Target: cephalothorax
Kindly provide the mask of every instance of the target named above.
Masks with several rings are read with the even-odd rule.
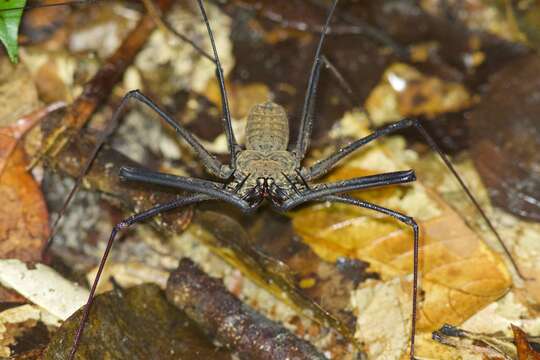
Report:
[[[191,204],[219,200],[232,204],[248,214],[266,202],[279,211],[287,211],[310,201],[343,203],[368,209],[388,215],[409,226],[413,231],[413,248],[414,252],[413,269],[412,322],[410,349],[410,358],[414,358],[418,272],[419,227],[411,217],[348,195],[349,192],[381,186],[409,183],[415,180],[414,170],[390,172],[329,183],[313,183],[312,181],[324,175],[342,159],[371,141],[408,127],[415,127],[429,144],[440,156],[456,177],[473,203],[480,208],[446,157],[416,119],[405,119],[382,128],[367,136],[351,143],[309,167],[303,167],[302,162],[308,149],[314,115],[314,104],[321,66],[324,61],[321,51],[337,1],[333,1],[319,41],[309,79],[297,139],[289,144],[289,125],[285,110],[278,104],[267,102],[253,106],[248,117],[244,148],[237,143],[233,132],[224,77],[212,33],[202,1],[197,1],[211,41],[213,56],[199,51],[215,64],[217,77],[220,86],[226,137],[230,156],[230,164],[223,164],[205,149],[197,139],[180,124],[158,107],[154,102],[137,90],[131,91],[125,95],[113,117],[115,123],[128,100],[134,98],[146,105],[158,114],[190,145],[208,172],[218,179],[212,180],[166,174],[145,169],[123,167],[120,172],[122,180],[160,185],[184,191],[192,194],[134,215],[117,224],[112,231],[86,305],[70,356],[73,359],[91,308],[96,286],[117,233],[122,229],[166,211]],[[485,214],[479,210],[487,223],[498,236]]]
[[[291,191],[304,186],[297,178],[295,171],[299,166],[294,157],[287,149],[289,138],[289,125],[285,110],[279,105],[270,101],[265,103],[255,105],[250,111],[247,121],[245,150],[240,151],[236,160],[235,180],[227,186],[231,190],[236,191],[238,195],[249,202],[253,199],[267,198],[275,204],[280,206],[286,198],[291,196]]]

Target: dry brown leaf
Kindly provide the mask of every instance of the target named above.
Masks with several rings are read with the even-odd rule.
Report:
[[[0,57],[0,126],[4,127],[11,124],[23,115],[28,113],[39,106],[39,102],[36,89],[31,75],[25,66],[21,64],[17,65],[10,64],[8,57]]]
[[[48,212],[40,188],[33,178],[26,170],[27,161],[22,150],[17,148],[12,154],[4,171],[0,176],[0,196],[2,203],[0,210],[0,258],[15,258],[26,262],[40,260],[42,248],[49,234],[48,221]]]
[[[15,258],[25,261],[40,261],[42,247],[49,234],[48,221],[48,212],[40,188],[33,178],[26,170],[27,162],[24,151],[16,146],[21,137],[47,114],[64,105],[61,103],[55,103],[45,108],[37,111],[21,119],[12,125],[0,129],[0,197],[3,201],[0,210],[0,258]]]
[[[425,297],[422,303],[419,330],[432,330],[445,322],[459,323],[504,294],[511,284],[509,276],[500,258],[490,250],[473,231],[469,229],[460,217],[433,194],[429,194],[443,211],[441,215],[418,222],[421,229],[421,250],[420,269]],[[370,270],[380,273],[383,279],[412,273],[412,232],[391,219],[343,205],[317,205],[302,209],[294,215],[293,222],[296,232],[323,258],[331,262],[342,256],[360,259],[370,263]],[[389,188],[364,193],[363,199],[377,203],[389,201],[383,198],[403,196],[403,189]],[[366,173],[350,167],[346,172],[342,170],[343,178],[349,178]],[[380,201],[375,200],[380,196]]]
[[[417,327],[418,331],[431,331],[445,323],[458,324],[506,293],[511,285],[511,279],[502,259],[487,246],[444,201],[417,181],[414,185],[383,188],[370,191],[356,192],[353,196],[402,212],[415,218],[420,226],[421,237],[420,248],[420,277],[422,290]],[[393,320],[397,328],[403,328],[401,332],[404,339],[409,337],[410,299],[412,295],[411,275],[413,263],[413,239],[411,230],[393,219],[374,212],[345,205],[333,204],[316,204],[294,212],[292,216],[294,229],[310,247],[322,258],[332,262],[343,256],[367,261],[370,265],[369,270],[379,273],[386,286],[393,279],[400,278],[400,288],[408,302],[398,301],[402,316]],[[347,160],[347,165],[334,171],[328,180],[344,179],[371,174],[405,169],[404,159],[415,158],[415,154],[404,149],[404,143],[398,138],[387,140],[384,145],[372,144]],[[370,348],[397,348],[390,343],[396,339],[388,335],[380,336],[374,335],[375,342],[368,341]],[[364,320],[364,335],[385,333],[380,320]],[[346,116],[342,121],[342,126],[356,126],[357,137],[365,135],[364,130],[348,120],[355,118]],[[365,309],[354,306],[361,320]],[[407,342],[401,340],[402,350],[404,354]],[[392,309],[379,309],[386,314],[390,314]]]
[[[471,191],[496,228],[526,280],[519,279],[515,273],[513,291],[534,314],[540,301],[540,224],[518,218],[502,210],[491,206],[487,192],[471,160],[462,157],[456,168],[463,180],[468,184]],[[484,222],[478,218],[476,209],[466,200],[464,195],[457,187],[454,180],[444,175],[445,171],[444,166],[433,160],[433,154],[419,159],[414,166],[417,170],[417,175],[438,192],[445,200],[449,204],[480,231],[491,248],[497,249],[502,252],[500,245],[485,226]]]
[[[527,338],[527,334],[522,330],[518,327],[512,324],[512,330],[514,334],[514,338],[516,345],[518,356],[518,360],[540,360],[540,353],[534,350],[529,343]]]

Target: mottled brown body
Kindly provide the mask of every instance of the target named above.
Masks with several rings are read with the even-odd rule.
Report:
[[[264,152],[278,151],[287,149],[289,138],[289,126],[287,116],[283,107],[273,102],[269,101],[264,103],[253,106],[249,113],[246,128],[246,150],[254,150]]]
[[[298,166],[292,153],[287,151],[289,139],[289,125],[287,116],[283,107],[270,101],[253,106],[248,116],[246,128],[246,150],[239,152],[236,162],[236,173],[247,178],[239,192],[242,196],[244,189],[248,190],[254,187],[258,178],[271,179],[279,184],[286,184],[282,189],[287,190],[290,186],[285,176],[291,179],[296,178],[295,170]]]

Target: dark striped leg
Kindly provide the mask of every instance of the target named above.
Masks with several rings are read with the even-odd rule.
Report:
[[[412,182],[417,179],[413,170],[399,171],[379,174],[356,178],[335,182],[318,184],[313,187],[286,201],[277,209],[280,211],[287,211],[309,201],[317,201],[330,195],[334,195],[346,193],[359,190],[376,188],[376,187],[401,184]]]
[[[99,265],[95,280],[92,285],[88,299],[86,303],[79,327],[76,334],[72,348],[69,355],[69,360],[73,360],[82,336],[86,322],[87,322],[94,297],[95,291],[108,256],[118,232],[136,223],[152,217],[156,215],[179,207],[213,199],[206,195],[197,194],[192,196],[178,199],[165,204],[155,206],[155,207],[143,212],[133,215],[114,226],[107,244],[106,248]]]
[[[250,210],[250,205],[239,197],[233,192],[223,188],[223,184],[203,179],[175,175],[157,172],[142,168],[121,167],[119,176],[124,181],[134,181],[147,184],[151,184],[163,186],[175,189],[187,191],[193,193],[204,194],[214,199],[218,199],[232,204],[238,207],[244,211]]]

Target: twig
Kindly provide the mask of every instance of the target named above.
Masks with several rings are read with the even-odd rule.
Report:
[[[276,322],[271,321],[237,299],[234,295],[227,291],[220,281],[207,275],[201,270],[189,259],[182,259],[178,267],[171,275],[168,281],[166,293],[169,300],[184,311],[193,320],[208,333],[233,350],[238,352],[241,359],[250,359],[271,360],[275,359],[320,360],[327,358],[317,351],[313,345],[297,337]]]

